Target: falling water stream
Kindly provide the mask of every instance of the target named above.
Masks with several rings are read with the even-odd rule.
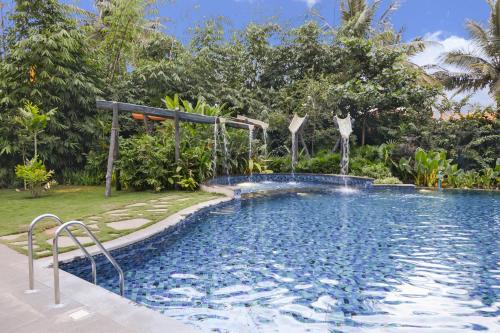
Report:
[[[268,151],[267,144],[268,138],[267,129],[266,127],[262,127],[263,132],[264,148],[264,153],[267,158],[267,156]]]
[[[225,173],[228,178],[228,184],[230,184],[229,179],[230,171],[228,159],[229,155],[228,148],[228,141],[226,128],[225,123],[223,118],[221,118],[220,121],[221,130],[223,138],[223,149],[224,159],[223,161],[224,165],[223,165]]]
[[[253,153],[252,149],[252,145],[254,128],[253,124],[248,126],[249,134],[249,154],[248,158],[249,164],[250,166],[250,162],[252,159]],[[253,167],[251,167],[249,168],[250,174],[251,177],[253,173]]]
[[[297,143],[296,142],[296,132],[292,132],[292,160],[291,164],[292,170],[292,175],[296,174],[295,173],[295,162],[297,158],[296,154],[297,154],[296,148],[295,148]]]
[[[217,174],[217,138],[219,131],[218,122],[219,118],[217,117],[215,118],[214,127],[214,139],[213,158],[213,162],[212,160],[213,166],[213,176],[215,177]]]

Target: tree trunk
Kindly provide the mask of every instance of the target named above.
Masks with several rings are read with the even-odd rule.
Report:
[[[35,131],[34,136],[34,158],[37,159],[37,135]]]
[[[114,102],[113,108],[113,112],[112,125],[110,137],[110,143],[108,157],[106,177],[106,183],[105,196],[107,197],[111,196],[112,175],[113,171],[113,165],[115,153],[115,148],[117,135],[118,125],[119,127],[118,118],[119,114],[118,113],[118,104]]]
[[[366,129],[366,118],[363,118],[362,131],[361,141],[361,145],[363,146],[365,145]]]

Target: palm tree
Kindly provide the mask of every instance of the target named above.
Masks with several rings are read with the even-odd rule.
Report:
[[[380,0],[375,0],[372,4],[368,5],[366,0],[341,0],[340,5],[341,18],[342,22],[339,32],[342,35],[346,35],[352,37],[360,37],[358,38],[367,37],[372,31],[372,24],[374,20],[375,14],[380,4]]]
[[[489,26],[485,28],[480,24],[474,21],[467,21],[466,26],[476,50],[456,50],[442,54],[442,61],[446,64],[455,66],[461,70],[461,72],[453,72],[448,70],[442,69],[435,73],[436,77],[441,80],[446,87],[452,89],[458,89],[458,92],[469,91],[474,91],[485,88],[489,88],[490,93],[495,97],[498,106],[500,106],[500,0],[487,0],[491,10]]]

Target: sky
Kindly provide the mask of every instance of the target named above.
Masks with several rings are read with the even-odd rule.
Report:
[[[224,16],[230,21],[230,25],[236,29],[241,28],[251,22],[265,23],[273,19],[285,25],[298,26],[311,16],[311,9],[316,10],[331,23],[339,23],[339,0],[158,0],[159,15],[170,19],[165,24],[166,31],[174,35],[184,42],[188,41],[190,37],[189,29],[199,22],[209,18]],[[400,0],[400,7],[392,16],[392,22],[396,28],[404,28],[406,40],[442,31],[441,38],[452,36],[466,37],[465,20],[470,19],[487,22],[489,10],[486,0]],[[84,8],[92,9],[94,0],[62,0],[67,3],[75,3]],[[386,9],[393,0],[382,0],[379,12]]]
[[[157,5],[160,17],[169,18],[164,23],[165,31],[187,44],[190,39],[190,28],[206,19],[223,16],[227,19],[231,28],[239,29],[251,22],[264,23],[272,20],[286,26],[297,26],[306,20],[311,18],[311,10],[316,10],[331,24],[336,25],[339,21],[339,0],[159,0]],[[433,43],[426,51],[412,60],[419,65],[424,65],[438,62],[439,55],[444,51],[448,51],[458,48],[473,49],[465,28],[466,20],[471,19],[486,24],[489,16],[489,7],[485,0],[400,0],[400,7],[391,15],[391,21],[396,29],[402,28],[404,32],[404,39],[408,41],[420,36],[437,43]],[[481,91],[473,96],[472,102],[479,103],[485,105],[493,102],[486,91]],[[67,3],[72,3],[87,9],[93,9],[94,0],[61,0]],[[382,0],[379,12],[384,11],[392,1],[388,0]]]

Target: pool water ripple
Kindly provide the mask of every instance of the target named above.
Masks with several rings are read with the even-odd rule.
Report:
[[[493,193],[453,192],[410,193],[362,190],[354,194],[323,190],[302,195],[290,193],[233,202],[194,216],[192,221],[172,232],[157,235],[147,240],[113,252],[125,272],[127,298],[208,332],[445,332],[500,331],[500,227],[499,223],[500,195]],[[117,279],[112,267],[99,258],[98,284],[116,292]],[[90,268],[84,259],[62,265],[64,269],[89,280]]]

